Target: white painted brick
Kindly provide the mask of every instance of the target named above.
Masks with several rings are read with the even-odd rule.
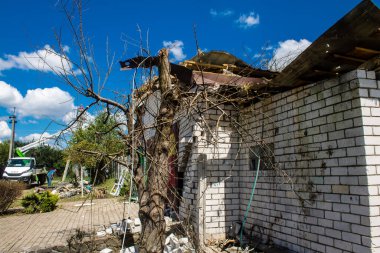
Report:
[[[346,139],[338,140],[337,139],[338,147],[341,148],[350,147],[355,146],[355,139],[353,138],[348,138],[350,139],[344,138]]]
[[[332,97],[327,98],[326,101],[326,106],[328,106],[340,103],[342,100],[342,98],[339,93],[338,94]]]
[[[367,79],[376,79],[376,75],[375,71],[367,71],[366,74]]]
[[[347,185],[333,185],[332,188],[332,193],[345,194],[349,194],[349,186]],[[335,205],[343,205],[341,204],[334,204],[334,208],[333,208],[335,212]],[[346,208],[349,206],[344,206],[344,208]]]
[[[368,89],[363,88],[359,88],[358,90],[360,98],[361,97],[368,97],[369,96]]]
[[[343,113],[339,112],[341,113],[335,113],[327,116],[327,122],[330,123],[338,122],[343,120]]]
[[[379,99],[375,98],[360,98],[360,102],[361,106],[366,107],[378,107],[380,104],[380,103]]]
[[[335,239],[334,242],[334,246],[337,248],[351,252],[352,250],[352,244],[348,242],[340,240]]]
[[[370,79],[359,79],[359,83],[360,87],[365,88],[377,88],[377,85],[376,80]]]
[[[329,237],[320,235],[318,237],[318,242],[323,244],[332,246],[334,243],[333,239]]]
[[[347,176],[343,176],[341,177],[340,178],[340,183],[346,185],[358,185],[359,179],[358,181],[358,177],[349,176],[345,177]],[[347,171],[348,173],[348,170]]]
[[[329,132],[328,135],[328,139],[331,140],[343,139],[345,136],[345,131],[343,130],[339,130],[341,131]]]
[[[326,90],[339,84],[339,80],[338,78],[334,78],[323,82],[323,86],[325,89]],[[356,78],[356,74],[354,78],[350,79],[351,80],[355,78]]]
[[[317,252],[326,252],[326,246],[324,245],[312,242],[311,243],[311,249]]]
[[[350,194],[361,195],[368,195],[368,187],[364,186],[350,186]]]
[[[341,83],[345,82],[358,78],[366,78],[366,74],[365,72],[363,73],[361,69],[361,71],[357,70],[352,70],[354,71],[351,71],[347,73],[346,73],[340,77],[340,81]]]
[[[340,221],[341,219],[341,213],[336,211],[325,211],[325,217],[326,219]]]
[[[342,238],[342,232],[334,229],[331,229],[327,228],[326,231],[325,235],[333,238],[340,239]]]
[[[356,215],[347,213],[343,213],[342,216],[342,221],[349,223],[353,223],[360,224],[361,220],[360,222],[360,215]],[[343,234],[343,239],[345,239],[344,236]],[[334,227],[335,229],[335,225],[334,223]]]
[[[371,248],[364,246],[356,244],[353,244],[353,252],[368,253],[372,253],[372,252]]]
[[[319,225],[326,228],[332,228],[333,226],[333,221],[328,219],[318,219],[318,225]],[[330,245],[332,245],[331,243]]]

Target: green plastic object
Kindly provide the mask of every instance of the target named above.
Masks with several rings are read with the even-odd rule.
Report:
[[[16,154],[20,157],[25,157],[25,154],[21,151],[18,149],[16,149]]]

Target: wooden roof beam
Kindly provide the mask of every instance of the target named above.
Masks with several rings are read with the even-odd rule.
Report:
[[[380,51],[366,48],[360,47],[355,47],[355,50],[361,51],[367,53],[376,54],[380,54]]]
[[[363,63],[367,61],[362,59],[346,56],[338,54],[337,54],[332,55],[336,58],[345,59],[343,60],[348,60],[352,61],[359,62]]]
[[[333,75],[331,76],[335,75],[338,75],[338,72],[332,72],[323,70],[315,69],[314,68],[314,72],[317,73],[329,75]]]

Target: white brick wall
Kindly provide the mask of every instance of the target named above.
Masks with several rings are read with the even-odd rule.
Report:
[[[186,142],[194,141],[190,158],[186,168],[182,202],[180,212],[183,218],[191,216],[196,232],[203,235],[198,239],[206,244],[208,239],[216,239],[223,238],[232,222],[242,220],[247,207],[255,172],[249,169],[249,148],[253,146],[273,143],[276,164],[285,174],[271,168],[260,172],[254,198],[245,229],[250,230],[253,225],[261,227],[264,239],[298,252],[380,252],[380,115],[380,81],[375,80],[375,73],[358,70],[347,73],[340,77],[295,89],[275,95],[238,112],[235,108],[224,105],[219,108],[211,108],[203,115],[210,128],[206,128],[201,118],[181,119],[180,126],[180,154]],[[243,129],[236,126],[235,119],[242,125]],[[205,161],[199,159],[203,154]]]
[[[224,238],[233,221],[238,221],[240,212],[239,203],[239,192],[238,181],[239,177],[238,172],[239,167],[238,160],[235,162],[238,147],[236,143],[238,142],[237,134],[229,127],[231,120],[237,120],[237,112],[230,106],[221,105],[219,110],[211,109],[206,111],[203,115],[203,119],[194,115],[188,115],[188,118],[181,118],[180,123],[179,143],[180,163],[183,155],[184,148],[189,141],[193,142],[191,156],[186,167],[183,194],[184,198],[181,204],[180,211],[181,218],[185,219],[190,215],[196,232],[199,233],[199,243],[206,243],[210,240]],[[189,193],[194,191],[194,195]]]
[[[278,94],[262,102],[245,109],[240,120],[248,132],[264,137],[265,142],[274,142],[275,157],[281,169],[291,176],[296,195],[287,191],[285,197],[279,194],[290,189],[289,184],[270,184],[269,182],[279,180],[264,175],[264,170],[259,179],[247,226],[248,230],[253,225],[261,225],[269,240],[298,252],[374,252],[380,249],[380,244],[374,244],[373,241],[380,241],[380,233],[374,234],[380,227],[379,205],[380,171],[380,85],[373,72],[358,70],[347,73],[341,77]],[[241,192],[249,192],[255,171],[250,171],[245,162],[248,156],[241,154],[240,180],[248,183],[241,186]],[[278,133],[266,131],[262,132],[263,114],[271,115],[273,126],[278,129]],[[249,196],[241,194],[241,220],[244,214]],[[300,232],[307,227],[307,235]],[[272,216],[277,210],[280,216]],[[243,136],[243,139],[250,139],[250,136]],[[288,106],[282,106],[285,100]],[[247,147],[244,152],[248,152]]]

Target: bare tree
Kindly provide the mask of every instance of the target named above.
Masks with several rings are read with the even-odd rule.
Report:
[[[170,64],[168,58],[168,49],[161,49],[157,56],[141,55],[120,63],[127,69],[147,68],[148,72],[145,84],[129,94],[121,94],[118,100],[103,96],[102,92],[113,67],[115,57],[109,55],[107,49],[107,69],[103,75],[95,60],[94,51],[84,32],[82,18],[82,1],[76,0],[65,2],[62,6],[77,48],[79,61],[70,60],[64,49],[64,45],[59,34],[57,36],[58,50],[52,52],[62,57],[62,69],[51,68],[58,76],[78,93],[93,100],[68,127],[72,127],[81,115],[93,106],[102,104],[109,116],[122,115],[123,120],[116,123],[109,131],[116,128],[125,141],[125,152],[131,156],[132,164],[117,159],[119,154],[101,154],[82,150],[89,154],[117,161],[129,167],[138,190],[139,202],[139,214],[142,224],[142,231],[139,243],[139,252],[163,252],[166,226],[164,216],[165,204],[174,204],[170,195],[178,199],[178,192],[168,184],[171,151],[176,145],[176,140],[171,137],[173,124],[185,118],[190,119],[203,129],[198,141],[203,141],[206,145],[215,147],[215,155],[219,152],[218,145],[229,142],[221,133],[221,127],[225,127],[224,122],[229,122],[228,126],[232,134],[233,144],[245,145],[254,155],[268,157],[263,162],[278,175],[282,182],[290,185],[294,189],[292,180],[271,158],[273,154],[264,136],[252,135],[237,118],[243,105],[251,104],[269,96],[271,91],[263,89],[274,73],[258,70],[242,64],[239,68],[231,64],[216,66],[193,63],[190,68]],[[204,70],[209,70],[229,76],[223,85],[208,85],[205,81]],[[190,162],[191,147],[190,143],[189,149],[184,151],[181,157],[172,161],[180,167],[186,168]],[[193,237],[196,246],[202,247],[205,241],[193,236],[196,232],[187,226],[184,232]],[[194,85],[189,77],[193,73],[190,69],[196,70],[200,73],[198,82]],[[246,81],[244,77],[259,76],[255,85],[243,85]],[[148,101],[152,96],[157,98],[156,112],[152,112]],[[254,143],[263,147],[260,155],[247,144]],[[231,173],[236,166],[241,149],[238,149],[230,169]],[[151,115],[154,123],[148,126],[144,120],[145,115]],[[203,191],[197,193],[197,206],[201,205]],[[148,161],[148,165],[144,166],[139,157],[142,153]],[[218,118],[209,117],[210,111],[217,111]],[[263,113],[262,117],[270,124],[272,119]],[[153,135],[148,138],[145,133],[149,130],[154,130]],[[192,213],[197,210],[189,210],[188,219],[190,225]],[[158,70],[158,78],[153,75],[155,66]],[[122,126],[127,126],[127,132],[123,131]],[[227,111],[224,106],[228,106],[231,110]],[[231,115],[232,110],[237,113]],[[141,52],[150,52],[142,49]],[[74,15],[79,18],[74,20]]]

